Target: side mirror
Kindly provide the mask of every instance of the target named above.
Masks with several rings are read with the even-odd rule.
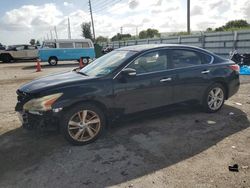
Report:
[[[136,76],[136,70],[131,68],[125,68],[125,69],[121,71],[123,72],[121,72],[123,76],[131,77],[132,76]]]

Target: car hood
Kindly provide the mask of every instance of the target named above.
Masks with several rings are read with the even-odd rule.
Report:
[[[65,86],[78,82],[80,82],[83,80],[93,79],[93,77],[91,77],[85,76],[74,71],[70,71],[72,72],[66,72],[54,74],[39,78],[32,81],[23,85],[19,88],[20,91],[28,93],[34,93],[39,92],[43,90],[47,90],[53,88]]]

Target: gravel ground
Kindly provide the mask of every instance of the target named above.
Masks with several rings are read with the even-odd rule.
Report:
[[[42,72],[36,73],[33,61],[9,64],[0,63],[0,82],[1,86],[0,101],[0,187],[103,187],[237,187],[250,187],[250,97],[250,76],[241,77],[241,87],[238,93],[227,101],[222,110],[215,114],[202,113],[196,107],[180,106],[163,110],[159,112],[152,112],[117,123],[96,142],[89,145],[78,147],[69,145],[60,134],[55,132],[45,133],[30,132],[22,129],[14,110],[16,102],[16,89],[22,84],[35,78],[55,72],[70,70],[78,65],[74,62],[59,63],[58,67],[49,67],[44,63]],[[228,165],[239,164],[239,172],[229,172]],[[228,114],[233,111],[233,115]]]

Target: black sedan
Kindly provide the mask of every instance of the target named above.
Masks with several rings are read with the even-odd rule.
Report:
[[[195,101],[202,105],[205,111],[210,113],[218,111],[223,105],[224,101],[237,92],[239,88],[239,66],[230,60],[225,59],[207,51],[199,48],[181,45],[138,45],[121,48],[113,51],[97,59],[89,65],[80,70],[79,72],[75,71],[60,73],[37,79],[24,85],[17,90],[18,98],[16,109],[19,112],[23,127],[28,129],[41,128],[49,129],[57,125],[64,135],[67,140],[73,144],[80,145],[90,143],[98,138],[107,124],[124,115],[186,101]]]

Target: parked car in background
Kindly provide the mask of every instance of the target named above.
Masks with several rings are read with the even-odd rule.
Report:
[[[49,64],[53,66],[57,65],[58,61],[75,60],[79,60],[82,58],[84,63],[88,63],[89,59],[94,59],[95,57],[95,53],[94,46],[91,40],[89,39],[60,39],[56,40],[50,40],[44,41],[42,46],[39,50],[39,58],[43,61],[48,61]]]
[[[16,45],[8,46],[6,50],[1,50],[0,53],[0,61],[6,62],[7,63],[18,60],[30,60],[37,59],[38,55],[38,50],[36,46],[29,45],[25,45],[25,44],[23,45]]]
[[[74,71],[56,74],[38,79],[24,85],[17,90],[18,102],[15,109],[20,115],[24,128],[31,129],[37,127],[51,128],[53,126],[58,125],[67,140],[73,144],[80,145],[89,143],[97,139],[107,124],[118,118],[131,113],[147,110],[181,102],[190,101],[196,102],[201,105],[206,112],[212,113],[220,110],[226,100],[237,92],[240,84],[239,79],[239,66],[230,60],[222,58],[208,51],[195,47],[180,45],[159,45],[145,45],[131,46],[117,49],[97,59],[89,65],[85,67],[78,72]]]
[[[2,45],[0,42],[0,51],[2,50],[5,50],[5,46]],[[0,52],[1,53],[1,52]]]
[[[109,46],[106,46],[106,47],[102,49],[102,53],[105,54],[106,54],[114,50],[114,48]]]

